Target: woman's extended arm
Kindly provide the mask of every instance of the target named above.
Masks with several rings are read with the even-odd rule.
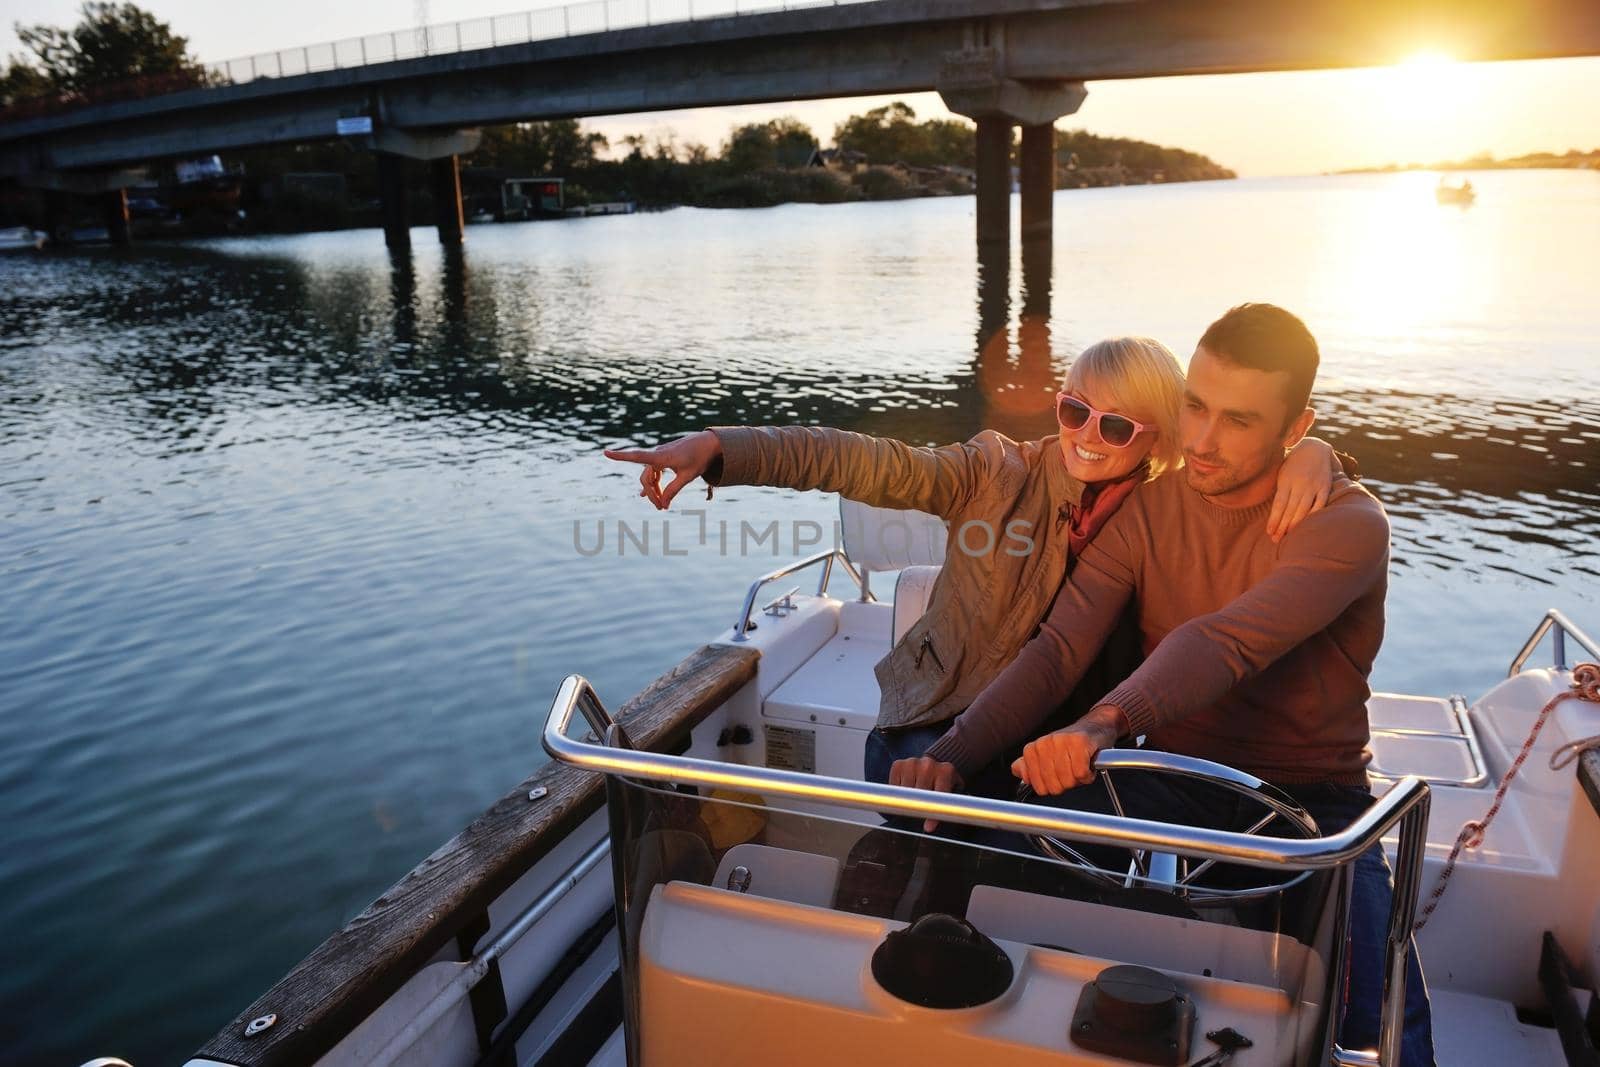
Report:
[[[875,506],[920,510],[948,518],[956,514],[1004,459],[1003,438],[987,430],[965,443],[936,447],[917,447],[896,440],[823,427],[732,427],[703,431],[652,449],[606,449],[608,458],[643,464],[642,494],[663,510],[683,487],[698,476],[713,484],[751,484],[833,492]],[[660,474],[668,468],[676,475],[663,490]]]

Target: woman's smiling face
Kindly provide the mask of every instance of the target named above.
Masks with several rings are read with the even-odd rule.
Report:
[[[1079,429],[1060,426],[1060,443],[1065,464],[1069,473],[1085,483],[1112,481],[1125,476],[1144,463],[1159,435],[1155,429],[1142,430],[1126,446],[1118,448],[1107,444],[1100,436],[1099,419],[1091,416]],[[1136,416],[1118,410],[1107,390],[1095,383],[1086,382],[1067,389],[1067,394],[1102,412],[1122,414],[1141,422]]]

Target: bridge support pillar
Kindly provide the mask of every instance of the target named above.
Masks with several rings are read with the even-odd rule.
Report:
[[[72,209],[71,194],[63,189],[47,189],[44,193],[45,228],[56,245],[67,245],[72,243]]]
[[[978,245],[997,250],[1009,248],[1011,176],[1010,164],[1011,126],[1007,119],[997,116],[983,116],[976,119],[976,224]]]
[[[1051,276],[1053,261],[1053,199],[1056,178],[1055,131],[1053,124],[1022,126],[1019,166],[1023,282],[1022,291],[1022,319],[1047,319],[1050,313]]]
[[[1023,239],[1048,240],[1052,225],[1051,199],[1054,189],[1054,121],[1077,111],[1088,94],[1082,82],[1024,82],[1000,75],[1001,61],[997,50],[985,46],[945,56],[937,88],[948,109],[972,119],[977,123],[977,238],[980,245],[997,241],[1009,244],[1009,203],[1011,184],[1009,157],[1012,125],[1023,127],[1021,166]]]
[[[406,251],[410,248],[409,221],[405,215],[405,160],[429,161],[430,166],[430,185],[440,241],[447,245],[461,245],[463,224],[458,163],[458,155],[476,150],[481,140],[481,131],[477,129],[453,130],[412,130],[380,124],[362,141],[377,154],[378,179],[386,243],[391,250]]]
[[[99,171],[30,171],[17,177],[22,186],[44,191],[46,227],[54,241],[60,244],[70,244],[75,216],[74,197],[83,197],[101,208],[103,224],[113,245],[127,245],[130,241],[126,188],[140,183],[148,177],[143,167]]]
[[[451,155],[431,160],[429,164],[432,196],[439,241],[446,246],[458,246],[463,242],[464,219],[458,161],[458,156]]]
[[[407,202],[406,175],[406,161],[404,157],[381,151],[376,153],[377,179],[381,215],[386,247],[397,252],[409,252],[411,246]]]
[[[126,247],[131,244],[131,232],[129,210],[125,189],[116,189],[101,194],[104,223],[109,241],[113,246]]]
[[[1050,240],[1053,220],[1053,194],[1055,190],[1055,130],[1052,123],[1022,126],[1019,165],[1021,193],[1021,233],[1024,244],[1037,239]]]

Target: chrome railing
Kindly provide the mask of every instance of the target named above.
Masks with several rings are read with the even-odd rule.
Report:
[[[1548,610],[1513,660],[1508,671],[1508,677],[1514,677],[1521,671],[1535,649],[1547,633],[1552,633],[1553,666],[1559,670],[1566,670],[1570,668],[1566,658],[1566,639],[1570,637],[1597,662],[1600,662],[1600,645],[1557,609]]]
[[[213,84],[240,84],[264,78],[285,77],[602,32],[698,20],[839,5],[841,0],[589,0],[577,3],[392,31],[260,53],[205,65]],[[847,4],[863,0],[843,0]]]
[[[822,565],[816,596],[825,594],[835,563],[841,566],[856,584],[864,599],[873,599],[860,574],[842,550],[834,549],[821,552],[776,569],[756,579],[748,589],[739,616],[734,625],[731,640],[741,642],[748,640],[746,636],[760,591],[765,585],[818,564]],[[786,600],[795,590],[779,599]],[[793,609],[792,601],[788,606]]]
[[[1070,838],[1077,841],[1155,850],[1263,868],[1328,869],[1342,866],[1379,843],[1384,833],[1398,825],[1395,886],[1388,927],[1380,1048],[1377,1060],[1336,1050],[1336,1062],[1398,1065],[1405,995],[1405,977],[1422,867],[1431,797],[1427,783],[1413,775],[1401,779],[1343,832],[1309,839],[1279,839],[945,793],[615,747],[568,738],[573,713],[582,713],[596,737],[615,736],[617,725],[585,678],[572,674],[562,682],[545,723],[542,740],[548,755],[564,763],[606,774],[792,798],[870,811]],[[1152,765],[1170,760],[1198,763],[1168,754],[1107,750],[1096,756],[1096,768]]]

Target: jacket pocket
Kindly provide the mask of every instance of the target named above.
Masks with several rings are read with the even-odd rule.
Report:
[[[946,670],[944,660],[939,654],[931,633],[925,631],[922,635],[915,654],[914,665],[919,670],[924,669],[924,661],[927,660],[941,674],[945,674]]]

